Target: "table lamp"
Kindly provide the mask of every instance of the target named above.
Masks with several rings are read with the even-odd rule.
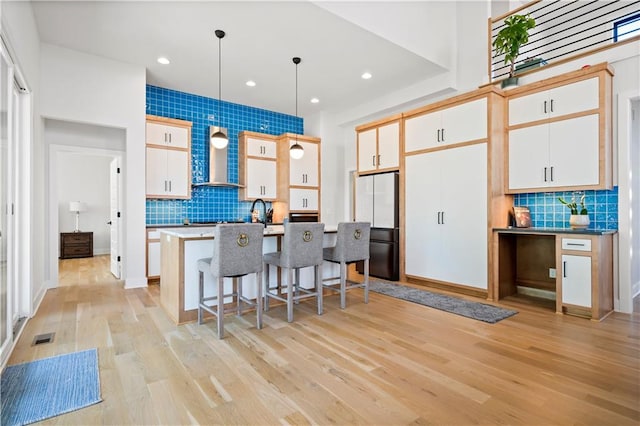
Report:
[[[69,211],[71,212],[75,212],[76,216],[76,220],[74,233],[75,232],[80,232],[79,227],[79,215],[81,211],[85,211],[87,209],[86,208],[85,204],[79,201],[70,201],[69,204]]]

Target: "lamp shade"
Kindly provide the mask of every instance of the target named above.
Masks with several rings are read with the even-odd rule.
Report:
[[[291,158],[295,159],[299,159],[303,157],[304,153],[304,150],[302,146],[296,141],[296,143],[290,147],[290,154]]]
[[[70,201],[69,204],[69,211],[72,212],[81,212],[86,210],[86,208],[85,204],[79,201]]]

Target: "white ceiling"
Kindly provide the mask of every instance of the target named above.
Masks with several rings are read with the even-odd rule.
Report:
[[[219,1],[179,2],[155,1],[32,1],[38,31],[42,42],[145,67],[149,84],[214,98],[218,98],[218,41],[214,34],[214,29],[222,29],[228,34],[222,41],[222,100],[290,114],[295,114],[295,67],[291,57],[298,56],[303,59],[298,68],[298,115],[305,117],[321,110],[337,110],[354,107],[429,78],[446,70],[435,62],[396,44],[328,11],[338,8],[305,1],[274,2]],[[371,10],[381,11],[381,2],[349,2],[350,16],[358,15],[360,7],[363,18],[370,18]],[[171,65],[163,66],[155,61],[160,55],[171,59]],[[365,70],[374,74],[370,80],[360,79]],[[252,89],[244,84],[250,78],[258,85]],[[319,104],[310,104],[312,96],[321,99]],[[403,22],[390,23],[401,30]]]

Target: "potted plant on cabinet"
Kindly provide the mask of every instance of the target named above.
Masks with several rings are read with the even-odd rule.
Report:
[[[558,197],[559,201],[570,209],[571,214],[569,222],[572,229],[583,229],[588,227],[590,223],[588,212],[584,202],[586,196],[583,194],[580,199],[580,204],[578,205],[573,197],[571,202],[565,201],[562,197]]]
[[[518,78],[515,75],[515,62],[520,52],[520,47],[528,42],[529,30],[535,27],[535,20],[528,15],[513,15],[504,19],[504,26],[498,33],[492,44],[494,46],[496,55],[504,54],[504,64],[510,64],[509,78],[502,81],[502,87],[504,88],[517,85]]]

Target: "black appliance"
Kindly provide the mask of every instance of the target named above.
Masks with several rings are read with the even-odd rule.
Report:
[[[363,176],[356,178],[356,202],[355,221],[369,221],[372,225],[370,239],[370,258],[369,267],[371,276],[394,281],[399,280],[399,216],[398,212],[399,200],[399,176],[397,172],[386,173]],[[364,262],[358,262],[355,269],[361,274],[364,270]]]
[[[290,213],[289,216],[289,221],[292,222],[318,222],[318,218],[319,219],[317,214],[299,213]]]

